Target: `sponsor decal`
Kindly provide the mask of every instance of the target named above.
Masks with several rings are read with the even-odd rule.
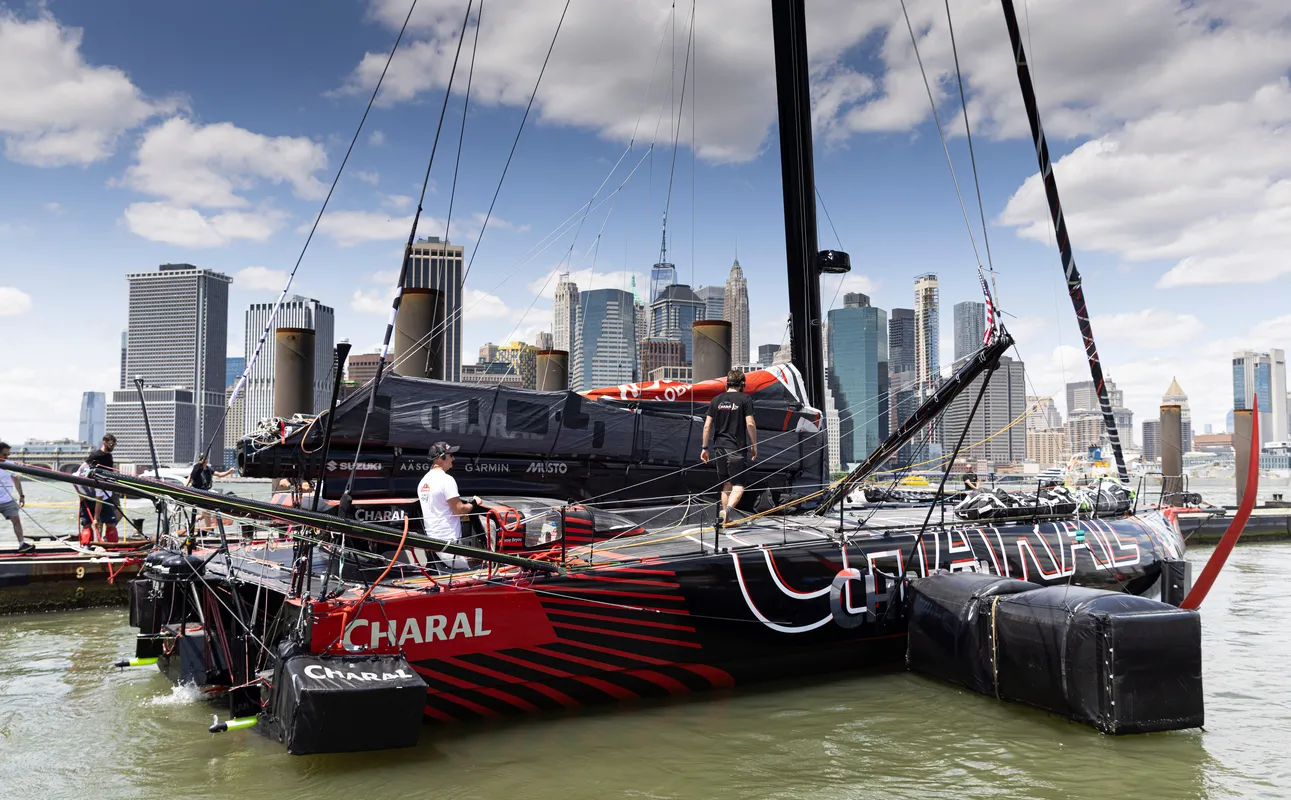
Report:
[[[360,507],[355,509],[354,514],[356,520],[367,522],[378,522],[401,521],[407,518],[406,512],[401,509],[373,509]]]
[[[405,670],[401,668],[392,673],[386,672],[381,673],[367,672],[347,672],[315,664],[310,664],[303,671],[305,675],[316,680],[333,679],[342,679],[352,681],[370,682],[375,681],[387,681],[412,678],[413,676]]]
[[[399,652],[412,662],[469,653],[530,646],[556,641],[556,636],[536,595],[531,592],[506,588],[407,597],[385,601],[382,607],[367,603],[358,618],[349,620],[342,633],[340,612],[328,613],[312,625],[312,650],[321,653],[339,641],[348,652],[386,653]]]
[[[358,472],[369,471],[378,471],[382,470],[383,466],[380,462],[369,461],[347,462],[339,462],[334,460],[330,460],[325,464],[327,472],[347,472],[352,469]]]
[[[525,473],[554,474],[566,474],[568,471],[568,464],[564,462],[550,461],[540,461],[536,462],[531,462]]]
[[[465,466],[465,472],[488,473],[510,473],[510,464],[502,463],[493,463],[485,462],[474,464],[468,462]]]

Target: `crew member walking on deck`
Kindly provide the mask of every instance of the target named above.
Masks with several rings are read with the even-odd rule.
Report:
[[[430,449],[429,454],[432,460],[432,467],[423,477],[418,486],[418,495],[420,502],[425,533],[429,537],[454,544],[462,538],[461,517],[479,510],[482,505],[480,498],[474,496],[470,502],[462,501],[455,479],[447,473],[452,467],[454,459],[453,454],[459,450],[459,446],[451,446],[445,442],[436,442]],[[467,566],[466,559],[439,552],[439,557],[448,565],[455,568]]]
[[[25,503],[25,497],[19,476],[0,468],[0,515],[9,520],[12,524],[17,541],[19,553],[28,552],[35,549],[35,545],[25,541],[21,521],[21,508]],[[11,450],[7,443],[0,442],[0,463],[8,460]]]
[[[721,518],[724,523],[729,515],[729,509],[736,507],[742,497],[744,486],[743,474],[747,463],[752,463],[757,458],[756,429],[752,399],[744,393],[745,375],[739,370],[731,370],[727,377],[727,391],[712,399],[705,420],[702,441],[701,458],[706,464],[711,460],[716,462],[719,479],[723,481]]]
[[[79,543],[87,547],[93,540],[117,541],[115,499],[105,490],[80,487],[76,490],[80,496],[78,513],[80,525]],[[87,477],[95,467],[115,469],[113,451],[117,443],[116,437],[109,432],[103,436],[99,448],[92,451],[76,472],[76,476]]]
[[[218,477],[223,478],[232,475],[235,471],[234,467],[223,471],[214,471],[209,464],[209,459],[207,455],[202,455],[199,460],[193,467],[186,481],[186,485],[195,488],[208,491],[213,488],[213,478]],[[212,529],[212,522],[213,518],[211,512],[203,510],[198,523],[198,528]]]

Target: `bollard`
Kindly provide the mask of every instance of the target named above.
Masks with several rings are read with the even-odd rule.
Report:
[[[296,413],[314,414],[314,375],[315,333],[312,329],[298,328],[278,328],[275,333],[273,404],[274,416],[290,419]]]
[[[536,355],[536,390],[541,391],[568,391],[568,370],[569,352],[562,350],[539,350]]]
[[[1183,478],[1182,425],[1181,406],[1176,404],[1160,406],[1160,443],[1162,463],[1162,505],[1171,505],[1179,502],[1179,496],[1183,491]]]
[[[1252,441],[1252,433],[1253,411],[1249,409],[1235,409],[1234,414],[1234,422],[1233,443],[1235,458],[1235,469],[1236,497],[1239,502],[1244,495],[1246,486],[1249,476],[1249,464],[1252,446],[1256,446]]]
[[[395,322],[394,356],[391,371],[402,376],[443,380],[444,376],[443,356],[446,327],[445,321],[444,294],[438,290],[418,288],[404,288],[401,293],[399,310]]]

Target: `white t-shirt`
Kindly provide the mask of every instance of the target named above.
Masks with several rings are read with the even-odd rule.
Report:
[[[0,468],[0,503],[16,502],[16,492],[12,474]]]
[[[424,475],[418,486],[418,495],[421,506],[425,532],[428,536],[447,541],[461,540],[461,519],[453,513],[448,504],[448,499],[460,497],[455,479],[442,469],[432,469]]]

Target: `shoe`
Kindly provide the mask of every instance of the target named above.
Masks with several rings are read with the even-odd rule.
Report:
[[[34,551],[36,547],[34,543],[28,542],[23,542],[18,546],[17,553],[25,553]]]

